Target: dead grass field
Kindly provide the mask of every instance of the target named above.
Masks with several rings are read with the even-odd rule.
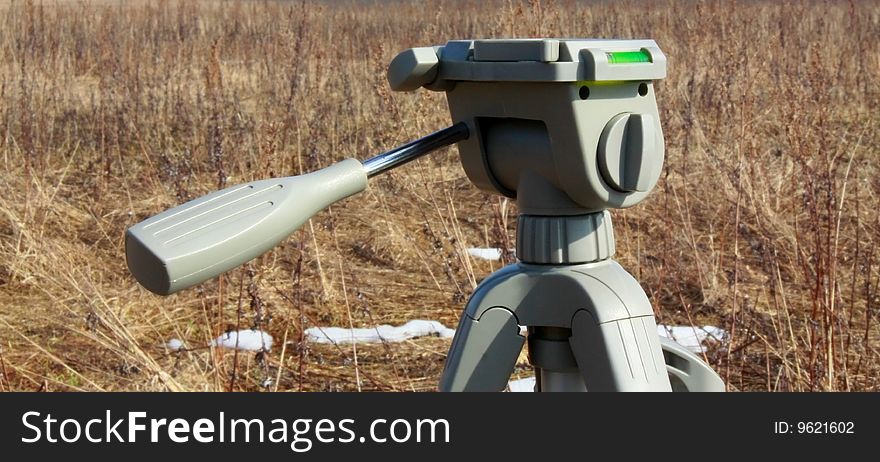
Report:
[[[154,213],[227,184],[314,170],[346,157],[364,158],[450,124],[444,95],[425,91],[393,95],[386,86],[384,68],[399,50],[460,38],[545,36],[655,38],[669,58],[669,76],[657,86],[667,146],[667,164],[654,196],[636,208],[614,212],[619,261],[639,278],[654,304],[659,322],[720,326],[732,334],[728,343],[708,351],[707,358],[733,390],[878,390],[880,386],[880,200],[880,8],[876,2],[669,2],[584,2],[312,2],[308,1],[4,2],[0,8],[0,390],[434,390],[449,341],[432,337],[396,344],[327,347],[303,342],[303,329],[314,325],[363,326],[434,318],[453,328],[471,290],[499,264],[469,258],[467,246],[500,246],[514,239],[516,205],[478,191],[464,177],[454,147],[373,180],[367,192],[324,211],[275,250],[226,276],[165,299],[142,290],[127,272],[123,249],[124,229]],[[277,339],[271,353],[256,354],[209,348],[209,340],[233,328],[264,328]],[[170,337],[184,338],[191,350],[171,353],[164,344]]]

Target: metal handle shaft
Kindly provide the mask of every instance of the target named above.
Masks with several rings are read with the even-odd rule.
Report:
[[[367,160],[362,163],[369,178],[388,170],[407,163],[435,150],[442,148],[466,139],[470,136],[466,123],[460,122],[459,123],[416,140],[378,155]]]

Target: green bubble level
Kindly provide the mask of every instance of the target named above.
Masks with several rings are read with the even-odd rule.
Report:
[[[646,50],[640,50],[637,51],[606,52],[607,59],[610,64],[643,63],[653,62],[651,56]]]

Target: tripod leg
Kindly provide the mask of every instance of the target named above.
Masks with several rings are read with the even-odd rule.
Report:
[[[466,314],[462,317],[451,346],[439,387],[440,391],[503,391],[507,384],[525,340],[519,333],[519,327],[514,316],[509,310],[497,307],[486,310],[477,321]]]
[[[714,370],[698,356],[681,345],[670,339],[660,338],[668,373],[672,383],[673,391],[698,392],[724,392],[726,387],[724,383]]]
[[[641,316],[621,319],[599,324],[587,309],[576,312],[572,322],[572,335],[569,340],[572,350],[588,391],[672,391],[653,316]]]

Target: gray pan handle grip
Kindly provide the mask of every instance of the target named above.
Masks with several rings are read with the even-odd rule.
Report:
[[[362,163],[353,159],[348,159],[316,172],[299,176],[257,181],[224,189],[163,212],[130,228],[125,239],[127,263],[132,274],[145,288],[159,295],[168,295],[215,277],[260,255],[278,244],[311,217],[331,204],[364,190],[368,178],[409,162],[423,155],[467,138],[469,134],[467,124],[459,123],[376,156]]]
[[[168,210],[131,227],[127,232],[125,242],[128,267],[137,280],[147,289],[157,294],[168,295],[215,277],[266,252],[291,234],[312,216],[333,203],[364,190],[367,185],[367,174],[362,164],[354,159],[347,159],[314,173],[298,176],[256,181],[221,190]]]

